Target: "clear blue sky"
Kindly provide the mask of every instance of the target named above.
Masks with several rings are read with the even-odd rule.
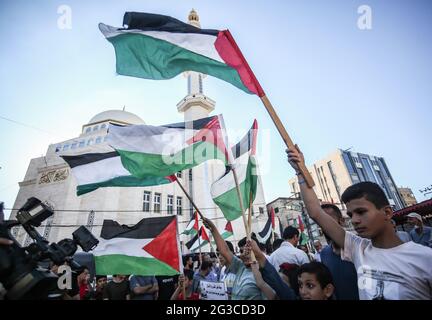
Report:
[[[31,158],[44,155],[49,144],[78,136],[82,125],[97,113],[107,109],[119,109],[126,105],[127,110],[139,114],[149,125],[181,121],[182,117],[176,110],[176,104],[186,93],[186,82],[182,75],[167,81],[153,81],[116,76],[113,47],[101,35],[97,26],[99,22],[121,27],[124,11],[139,11],[166,14],[186,21],[190,8],[196,8],[204,28],[230,29],[292,137],[302,148],[309,164],[323,157],[336,148],[347,148],[384,157],[397,184],[411,187],[420,201],[426,199],[417,191],[432,183],[431,153],[432,86],[431,57],[432,5],[431,1],[363,0],[233,1],[187,0],[136,1],[100,0],[84,1],[72,0],[49,1],[0,0],[0,36],[2,43],[0,54],[0,116],[42,129],[46,132],[17,124],[0,118],[1,151],[0,156],[0,197],[10,209],[18,192],[18,182],[22,181]],[[224,114],[227,127],[246,130],[256,117],[262,130],[261,138],[269,135],[270,141],[260,148],[265,173],[263,177],[267,202],[290,193],[287,180],[294,174],[285,161],[284,145],[258,98],[247,94],[220,80],[206,77],[204,87],[205,93],[217,102],[216,111]],[[372,30],[360,30],[357,26],[357,8],[364,3],[372,8]],[[62,30],[57,27],[58,7],[64,4],[72,8],[72,30]]]

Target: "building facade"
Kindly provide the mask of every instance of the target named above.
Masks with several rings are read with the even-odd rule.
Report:
[[[388,168],[384,158],[375,156],[338,149],[326,157],[316,162],[308,168],[315,182],[314,189],[318,197],[323,202],[337,204],[342,209],[346,209],[341,200],[342,193],[350,186],[356,183],[367,181],[374,182],[381,186],[394,210],[398,210],[404,207],[404,203],[399,193],[393,178]],[[299,193],[299,187],[296,176],[289,180],[290,187],[293,193]]]
[[[55,210],[55,214],[37,229],[49,242],[56,242],[64,238],[71,238],[72,232],[82,225],[90,229],[95,236],[99,237],[104,218],[115,220],[121,224],[132,225],[144,218],[176,214],[178,218],[179,234],[183,231],[193,214],[194,209],[180,188],[176,183],[150,187],[115,187],[101,188],[78,197],[76,193],[76,182],[69,167],[58,155],[59,151],[77,151],[77,153],[84,153],[95,147],[106,148],[107,129],[109,124],[131,125],[145,123],[139,116],[123,110],[108,110],[95,115],[88,123],[84,124],[78,137],[50,145],[45,155],[31,160],[24,178],[19,184],[20,188],[13,208],[21,208],[29,197],[36,197],[51,204]],[[213,201],[210,192],[211,184],[225,173],[225,165],[217,160],[210,160],[194,168],[177,173],[177,177],[205,216],[213,220],[218,229],[222,232],[227,222],[222,213]],[[189,71],[186,75],[188,87],[187,95],[177,104],[177,111],[183,115],[185,121],[193,120],[209,116],[215,108],[215,102],[203,94],[203,75]],[[257,195],[253,205],[253,231],[261,231],[267,220],[267,214],[262,183],[259,177]],[[245,236],[245,229],[241,218],[232,222],[234,236],[229,240],[235,243]],[[22,228],[13,228],[13,235],[23,244],[28,244],[31,240]],[[194,10],[189,14],[189,22],[199,27],[199,18]],[[192,236],[181,235],[180,238],[184,254],[188,251],[184,245]],[[15,217],[17,211],[12,211],[11,220]],[[209,245],[202,250],[211,250]]]
[[[404,206],[407,207],[414,205],[418,203],[416,198],[411,189],[407,187],[401,187],[397,189],[404,203]]]

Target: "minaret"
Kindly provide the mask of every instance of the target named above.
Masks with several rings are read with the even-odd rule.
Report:
[[[186,121],[193,120],[206,117],[214,110],[215,102],[205,95],[203,93],[203,79],[206,75],[192,71],[184,72],[184,76],[187,77],[188,93],[177,105],[178,110],[180,113],[184,113],[184,120]],[[188,17],[188,23],[196,27],[200,28],[199,16],[193,8]]]

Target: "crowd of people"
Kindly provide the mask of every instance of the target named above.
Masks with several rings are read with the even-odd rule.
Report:
[[[344,221],[341,210],[335,204],[321,204],[313,189],[306,184],[300,172],[297,172],[302,196],[308,214],[323,230],[328,244],[324,248],[320,241],[315,241],[312,248],[299,244],[300,232],[290,225],[284,229],[281,239],[276,239],[271,245],[259,243],[254,233],[238,241],[236,250],[231,242],[224,240],[211,220],[202,217],[204,226],[211,232],[217,248],[216,254],[183,255],[183,271],[180,275],[168,276],[114,275],[109,278],[104,275],[97,275],[91,280],[90,271],[84,266],[74,272],[72,287],[64,293],[64,299],[90,300],[199,300],[202,296],[202,281],[224,283],[226,298],[233,300],[357,300],[383,299],[404,300],[432,300],[432,228],[424,224],[421,215],[411,212],[407,217],[407,221],[413,228],[409,233],[397,229],[396,222],[392,219],[393,211],[383,190],[376,183],[364,182],[353,185],[343,192],[342,198],[356,233],[343,229]],[[299,163],[304,164],[303,155],[297,147],[287,150],[289,163],[297,170]],[[51,269],[56,274],[58,266],[52,264]],[[0,245],[7,245],[6,239],[1,239]]]

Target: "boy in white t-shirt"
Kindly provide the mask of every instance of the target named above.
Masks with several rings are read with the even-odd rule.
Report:
[[[298,163],[304,163],[303,155],[297,146],[287,151],[289,162],[297,172],[301,191],[304,202],[310,217],[316,221],[327,235],[342,249],[341,256],[343,260],[351,261],[357,270],[359,293],[360,299],[366,300],[373,299],[407,300],[432,300],[432,249],[411,242],[403,243],[395,233],[391,220],[393,213],[392,209],[383,191],[377,184],[370,182],[361,182],[346,189],[342,196],[342,201],[347,205],[347,212],[358,235],[346,231],[321,209],[320,203],[313,189],[308,187],[298,170]]]

